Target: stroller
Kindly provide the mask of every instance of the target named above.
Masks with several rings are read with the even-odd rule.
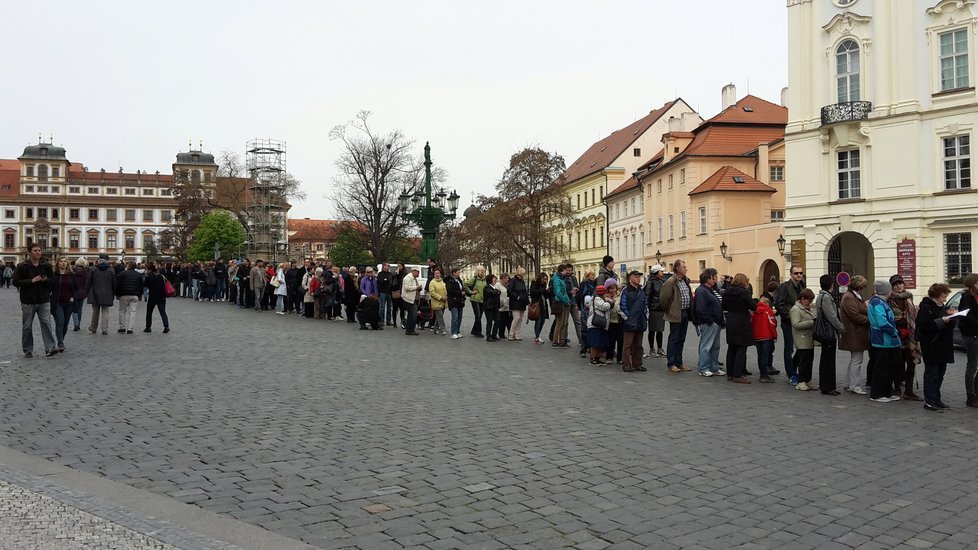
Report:
[[[423,330],[432,325],[434,318],[434,314],[431,305],[430,299],[426,298],[421,298],[419,304],[416,320],[418,329]]]

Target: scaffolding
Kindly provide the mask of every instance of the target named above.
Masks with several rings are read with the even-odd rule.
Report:
[[[253,139],[246,144],[246,167],[249,176],[248,189],[248,215],[250,227],[246,228],[248,233],[248,253],[251,258],[275,260],[285,257],[287,245],[287,215],[284,196],[286,177],[286,145],[284,141],[269,139]]]

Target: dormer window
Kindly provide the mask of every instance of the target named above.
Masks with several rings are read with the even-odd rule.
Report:
[[[200,158],[199,154],[193,154],[192,157],[192,161],[195,162],[199,162]]]
[[[48,149],[45,147],[40,149],[40,156],[46,157],[47,155],[48,157]]]

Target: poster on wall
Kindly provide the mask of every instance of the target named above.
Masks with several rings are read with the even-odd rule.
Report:
[[[906,289],[916,289],[916,240],[906,239],[897,244],[897,271],[904,281]]]

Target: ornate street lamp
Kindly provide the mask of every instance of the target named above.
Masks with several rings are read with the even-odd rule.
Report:
[[[786,254],[785,252],[786,246],[786,241],[782,233],[776,241],[778,247],[779,253],[787,260],[790,256],[790,252]]]
[[[721,242],[720,248],[721,256],[728,261],[732,261],[732,257],[727,255],[728,249],[728,247],[725,242]]]
[[[661,265],[661,261],[663,256],[661,252],[662,251],[657,250],[655,256],[657,264]]]
[[[455,218],[458,206],[459,195],[453,190],[449,196],[443,189],[432,195],[430,146],[427,142],[424,149],[425,155],[425,184],[424,191],[419,191],[412,195],[403,192],[399,198],[399,208],[402,216],[420,226],[422,238],[421,255],[421,260],[431,257],[437,258],[437,232],[439,227],[444,221]],[[446,199],[448,204],[446,209]]]

